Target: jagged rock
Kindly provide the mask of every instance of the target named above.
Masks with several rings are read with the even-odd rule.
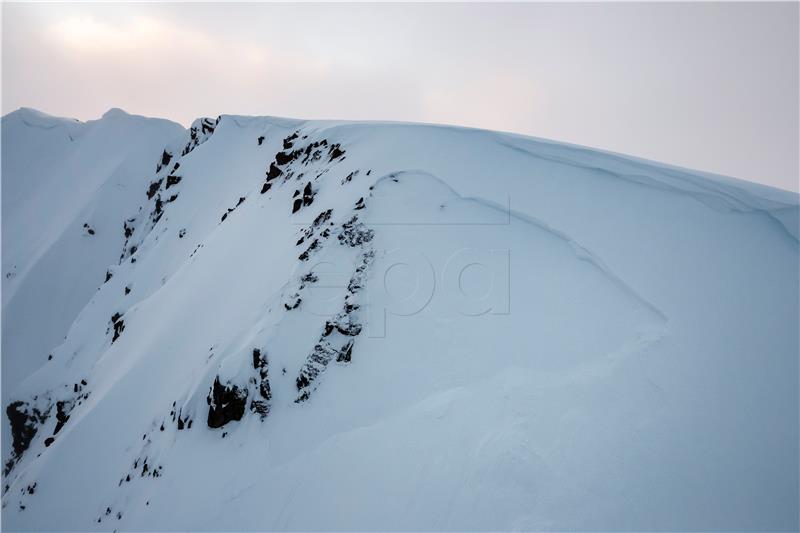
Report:
[[[70,401],[57,401],[56,404],[56,418],[57,422],[53,434],[54,435],[58,434],[59,432],[70,418],[69,414],[74,406],[74,403]]]
[[[353,178],[357,176],[359,174],[359,170],[357,170],[350,172],[343,180],[342,178],[341,185],[345,185],[347,183],[351,182]]]
[[[196,120],[192,125],[190,129],[190,139],[185,146],[181,153],[182,157],[191,152],[195,148],[207,140],[215,130],[216,127],[221,119],[221,117],[217,117],[216,121],[206,118]]]
[[[180,182],[182,178],[181,176],[173,175],[169,175],[168,177],[167,175],[165,189],[169,189],[170,187],[175,185],[179,183]]]
[[[301,277],[301,282],[306,283],[315,283],[318,281],[318,277],[312,272],[309,272]]]
[[[165,150],[164,150],[162,154],[160,166],[157,168],[157,172],[162,168],[169,164],[172,158],[172,154],[171,154]]]
[[[267,176],[267,181],[271,181],[279,176],[283,173],[281,169],[276,166],[275,162],[272,162],[268,171]]]
[[[224,386],[220,383],[218,375],[217,376],[207,399],[209,406],[209,410],[207,423],[210,428],[219,428],[231,421],[236,421],[241,420],[246,406],[247,394],[247,390],[234,385]]]
[[[347,363],[351,362],[352,350],[354,342],[350,340],[341,348],[337,357],[337,362],[342,362]]]
[[[265,136],[259,136],[257,140],[259,146],[261,146],[264,140],[265,140]]]
[[[303,193],[303,205],[306,206],[310,205],[313,201],[314,197],[314,192],[309,181],[304,188]]]
[[[271,388],[269,381],[269,364],[267,354],[256,347],[252,352],[253,368],[258,370],[260,383],[259,384],[259,394],[262,399],[253,399],[250,404],[251,410],[259,414],[263,420],[268,415],[270,410],[270,406],[269,402],[272,398]]]
[[[368,229],[365,224],[359,221],[357,216],[353,216],[350,220],[344,223],[338,238],[341,244],[344,244],[353,247],[362,245],[370,242],[374,237],[374,232],[372,229]]]
[[[284,166],[292,161],[298,157],[302,152],[302,150],[296,150],[288,153],[284,152],[280,152],[276,153],[275,158],[275,162],[280,166]]]
[[[310,246],[297,258],[302,261],[306,261],[309,259],[311,252],[312,252],[320,247],[319,239],[314,239]]]
[[[163,180],[156,180],[158,181],[151,182],[148,189],[147,194],[146,192],[148,200],[152,199],[156,194],[160,188],[161,184]]]
[[[299,211],[301,208],[303,204],[302,199],[298,198],[296,199],[295,199],[293,203],[292,212],[293,214]]]
[[[124,330],[125,327],[124,322],[121,318],[122,315],[120,313],[116,313],[112,316],[111,320],[114,330],[114,334],[112,340],[112,345],[116,341]]]
[[[48,413],[40,411],[37,407],[31,407],[27,402],[21,401],[15,401],[8,405],[6,409],[6,414],[8,418],[11,429],[12,441],[12,456],[7,462],[5,466],[5,473],[8,474],[15,463],[29,447],[31,441],[37,433],[39,425],[43,424],[47,420]]]
[[[359,335],[362,329],[361,324],[351,322],[347,320],[347,322],[337,324],[336,328],[339,333],[346,336],[355,336]]]
[[[333,209],[327,209],[329,210],[322,211],[315,219],[312,224],[315,228],[326,222],[330,219],[333,211]]]
[[[329,151],[330,157],[329,161],[332,161],[345,155],[345,151],[340,148],[340,144],[337,143],[330,146]]]
[[[293,141],[298,138],[298,133],[296,132],[291,135],[287,137],[283,140],[283,146],[284,150],[287,150],[293,147]]]

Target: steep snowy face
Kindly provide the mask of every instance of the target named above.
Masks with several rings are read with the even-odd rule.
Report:
[[[62,342],[78,312],[86,305],[103,280],[108,266],[116,263],[122,244],[122,235],[116,225],[121,214],[131,213],[139,202],[138,193],[152,173],[152,162],[169,142],[183,134],[184,128],[171,122],[127,115],[119,110],[111,110],[98,120],[85,123],[48,116],[30,109],[21,109],[2,118],[2,228],[3,382],[4,404],[14,386],[47,361],[53,347]]]
[[[22,110],[3,119],[3,305],[4,443],[3,527],[16,530],[533,529],[789,529],[798,527],[798,195],[569,146],[493,132],[417,125],[303,121],[233,116],[197,120],[189,129],[112,112],[96,123],[76,124]]]

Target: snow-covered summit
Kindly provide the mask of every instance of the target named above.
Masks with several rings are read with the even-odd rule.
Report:
[[[798,196],[792,193],[580,147],[496,132],[429,125],[300,120],[226,115],[196,120],[189,128],[111,110],[100,120],[73,124],[22,110],[3,117],[3,274],[4,530],[37,530],[626,529],[796,529],[798,525]]]

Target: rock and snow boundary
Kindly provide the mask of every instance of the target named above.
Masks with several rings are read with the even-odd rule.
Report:
[[[234,116],[199,119],[187,130],[171,122],[112,112],[84,124],[23,109],[3,117],[3,497],[3,529],[20,530],[694,529],[798,529],[798,195],[560,143],[486,131],[425,125],[316,121]]]

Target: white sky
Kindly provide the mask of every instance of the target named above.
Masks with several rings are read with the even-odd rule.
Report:
[[[741,178],[797,191],[799,184],[798,30],[799,4],[690,3],[500,4],[164,4],[4,4],[2,12],[2,113],[24,106],[85,120],[98,117],[111,106],[133,113],[170,118],[186,125],[197,117],[230,113],[316,118],[391,120],[448,123],[516,132],[591,146]]]

